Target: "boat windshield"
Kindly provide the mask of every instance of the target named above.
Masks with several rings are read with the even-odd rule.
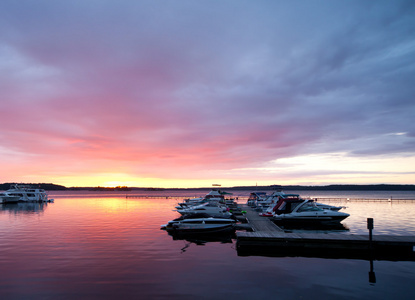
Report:
[[[320,211],[323,209],[318,208],[315,204],[314,202],[306,202],[308,203],[304,203],[300,208],[299,206],[298,212],[313,211]]]
[[[296,207],[302,203],[302,201],[288,201],[282,200],[282,202],[279,202],[276,206],[276,210],[274,211],[278,214],[284,213],[290,213],[294,211]]]

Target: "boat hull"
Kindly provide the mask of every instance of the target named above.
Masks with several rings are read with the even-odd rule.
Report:
[[[1,196],[0,199],[0,203],[6,203],[4,204],[11,203],[16,203],[20,201],[20,197],[18,196]]]
[[[326,216],[287,216],[281,215],[272,217],[271,220],[278,225],[279,224],[285,225],[286,224],[290,225],[291,224],[303,224],[308,225],[306,224],[319,225],[323,225],[338,224],[350,215],[346,214],[338,214],[340,215]]]
[[[202,227],[200,226],[190,226],[186,225],[176,226],[166,226],[166,230],[170,232],[191,233],[201,233],[205,234],[212,233],[220,233],[231,232],[235,230],[235,228],[233,224],[228,224],[230,225],[224,225],[215,227],[211,226]]]
[[[234,226],[235,222],[233,219],[213,218],[192,218],[191,216],[187,219],[178,219],[170,221],[165,225],[160,228],[170,231],[178,232],[199,233],[211,233],[231,231],[234,230]]]

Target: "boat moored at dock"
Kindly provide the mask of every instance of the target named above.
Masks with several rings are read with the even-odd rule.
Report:
[[[313,200],[306,200],[299,198],[294,198],[284,197],[279,200],[273,209],[271,220],[278,224],[298,223],[313,224],[335,224],[342,221],[349,216],[349,214],[328,209],[319,208]]]
[[[227,207],[216,203],[207,202],[202,204],[188,207],[180,209],[175,210],[183,215],[189,214],[204,213],[208,214],[213,217],[223,217],[228,218],[233,214],[229,212]]]
[[[231,231],[234,230],[235,220],[230,218],[218,218],[210,217],[206,215],[198,215],[187,215],[170,221],[166,224],[161,226],[161,229],[166,229],[164,230],[170,231],[188,233],[211,233]]]

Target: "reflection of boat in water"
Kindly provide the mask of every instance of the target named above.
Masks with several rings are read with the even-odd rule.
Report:
[[[43,212],[46,208],[48,204],[44,202],[19,202],[17,203],[4,203],[4,204],[0,206],[0,211],[9,211],[10,213],[19,214],[30,214]]]
[[[2,198],[4,203],[21,201],[22,202],[53,202],[55,199],[48,199],[48,196],[44,189],[36,188],[31,187],[26,185],[20,185],[16,184],[6,191],[1,193],[0,195]],[[16,201],[16,197],[19,199]]]
[[[235,230],[235,220],[231,218],[224,218],[210,217],[204,214],[189,214],[181,217],[170,221],[166,224],[161,226],[161,229],[164,229],[170,232],[191,233],[210,233],[227,232],[231,232]]]
[[[168,231],[168,234],[175,240],[182,240],[186,242],[185,246],[181,250],[183,253],[187,251],[191,244],[195,244],[198,246],[204,246],[208,243],[219,243],[224,244],[233,243],[233,239],[237,238],[235,237],[235,231],[213,232],[192,232],[172,231]]]
[[[232,232],[212,233],[186,233],[180,232],[168,231],[168,233],[173,239],[174,240],[186,240],[186,241],[194,243],[198,245],[204,245],[209,242],[230,243],[234,242],[231,240],[235,238],[235,233],[231,231]]]

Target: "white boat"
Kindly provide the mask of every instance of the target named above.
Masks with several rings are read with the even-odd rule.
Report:
[[[228,218],[232,216],[232,213],[229,212],[227,207],[216,203],[209,202],[205,202],[205,203],[198,205],[182,208],[175,210],[178,212],[183,215],[189,214],[204,213],[205,213],[213,217],[221,217]]]
[[[225,203],[226,201],[224,195],[229,193],[225,193],[215,189],[209,192],[209,193],[202,197],[184,199],[184,202],[180,203],[179,202],[176,208],[180,209],[208,202],[210,202]]]
[[[266,193],[264,192],[251,192],[249,196],[246,204],[249,206],[254,207],[256,207],[258,203],[259,202],[264,201],[267,197]]]
[[[306,200],[299,198],[291,198],[287,197],[285,198],[281,197],[277,204],[274,206],[271,219],[278,224],[279,223],[286,224],[293,223],[297,224],[301,223],[310,224],[332,224],[340,222],[349,216],[349,214],[328,209],[319,208],[313,200]]]
[[[204,217],[201,218],[194,214],[195,217],[189,216],[178,218],[168,222],[167,224],[161,226],[161,228],[171,232],[194,233],[214,233],[230,231],[234,230],[235,220],[226,218],[222,218]]]
[[[334,206],[326,204],[315,202],[314,202],[318,208],[325,209],[329,210],[338,211],[343,208],[345,207],[343,206]]]
[[[31,186],[21,185],[15,184],[8,190],[2,193],[1,197],[7,201],[5,202],[15,202],[19,201],[24,202],[53,202],[55,199],[49,199],[47,194],[44,189],[29,187]]]
[[[19,201],[20,197],[20,196],[9,195],[5,192],[1,193],[0,194],[0,203],[17,203]]]
[[[299,194],[285,194],[281,189],[268,196],[265,200],[259,201],[258,202],[257,211],[262,212],[261,215],[265,216],[269,216],[273,214],[272,213],[273,209],[278,202],[281,198],[297,199],[301,199]],[[307,200],[314,201],[315,205],[319,208],[327,210],[339,211],[341,209],[345,207],[341,206],[334,206],[317,202],[315,200],[311,199],[307,199]]]
[[[269,207],[273,207],[278,201],[280,197],[284,197],[288,194],[286,194],[281,190],[283,189],[279,189],[273,193],[269,196],[268,196],[264,199],[262,201],[258,201],[257,207],[256,210],[260,212],[262,212],[266,211]]]

